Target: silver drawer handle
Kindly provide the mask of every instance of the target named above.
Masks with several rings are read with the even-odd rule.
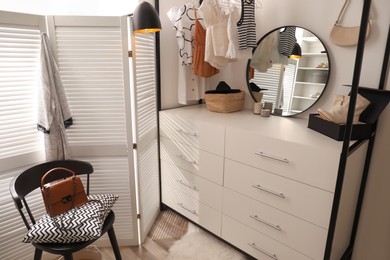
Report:
[[[278,256],[277,258],[276,254],[274,254],[270,253],[263,249],[259,247],[253,242],[254,243],[249,243],[248,245],[264,254],[269,257],[275,260],[278,260]]]
[[[195,132],[184,131],[183,129],[177,129],[176,131],[182,134],[193,136],[195,137],[198,136]]]
[[[183,203],[176,203],[185,210],[190,212],[191,213],[195,215],[198,215],[196,211],[197,210],[192,210],[186,207],[186,205],[185,207]]]
[[[262,223],[266,225],[279,231],[281,231],[282,230],[280,226],[278,225],[273,224],[267,221],[260,218],[256,215],[251,215],[250,217],[257,221]]]
[[[197,190],[196,186],[193,186],[184,182],[184,181],[179,179],[179,180],[176,181],[183,185],[191,189],[196,190]]]
[[[251,186],[259,190],[267,192],[273,195],[277,196],[281,198],[285,198],[286,196],[282,193],[273,191],[267,188],[263,187],[260,185],[253,185]]]
[[[289,163],[289,160],[285,158],[281,158],[273,155],[262,152],[255,152],[256,155],[258,155],[268,158],[272,159],[286,163]]]
[[[197,163],[197,162],[193,160],[191,160],[187,158],[182,155],[177,155],[178,158],[190,163],[194,164],[195,166]]]

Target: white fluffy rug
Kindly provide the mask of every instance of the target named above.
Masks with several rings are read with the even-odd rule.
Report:
[[[242,260],[247,259],[241,253],[234,249],[192,224],[188,224],[188,231],[181,239],[176,241],[169,249],[169,253],[166,259],[169,260],[215,260],[219,259],[228,260]]]

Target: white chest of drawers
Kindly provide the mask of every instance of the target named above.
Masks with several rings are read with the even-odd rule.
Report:
[[[283,260],[324,259],[326,244],[331,242],[332,248],[331,259],[340,259],[349,239],[359,183],[364,159],[365,147],[358,148],[349,162],[344,178],[343,191],[340,202],[342,209],[337,216],[333,216],[336,183],[338,179],[339,160],[342,144],[307,128],[307,121],[303,119],[278,117],[262,118],[246,111],[229,114],[209,113],[202,105],[168,110],[160,112],[162,183],[162,202],[247,253],[258,259],[279,259]],[[331,234],[328,230],[331,221],[336,221],[336,231]]]

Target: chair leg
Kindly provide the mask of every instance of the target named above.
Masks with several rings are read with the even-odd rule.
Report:
[[[114,252],[116,260],[122,260],[121,253],[120,255],[120,250],[118,245],[115,233],[113,226],[108,230],[108,235]]]
[[[65,254],[64,256],[63,254],[64,260],[73,260],[73,258],[72,254]]]
[[[42,256],[42,250],[41,250],[37,248],[35,248],[34,259],[35,260],[41,260]]]

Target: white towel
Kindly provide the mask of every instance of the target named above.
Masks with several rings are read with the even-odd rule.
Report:
[[[68,126],[72,124],[72,118],[57,66],[52,50],[50,46],[49,39],[46,33],[42,33],[41,38],[41,53],[40,68],[41,84],[39,85],[38,106],[38,120],[37,124],[39,130],[45,133],[45,142],[46,158],[48,161],[55,160],[70,159],[70,149],[68,145],[65,129]]]

